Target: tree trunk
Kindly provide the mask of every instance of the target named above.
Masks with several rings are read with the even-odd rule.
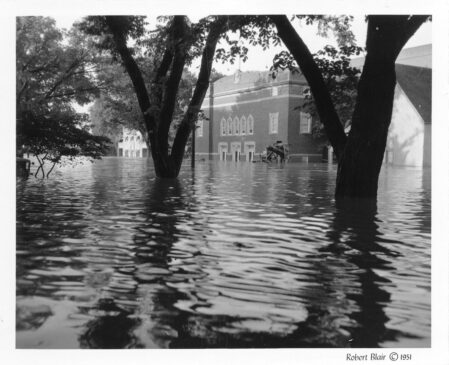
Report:
[[[285,16],[270,16],[278,30],[278,34],[297,62],[311,89],[320,119],[324,126],[329,140],[336,152],[339,162],[336,191],[336,197],[356,197],[375,198],[377,194],[378,179],[386,145],[388,130],[391,120],[396,80],[395,71],[395,61],[402,48],[423,22],[427,20],[429,16],[409,16],[405,15],[395,16],[369,16],[367,38],[367,54],[364,67],[358,87],[358,93],[349,137],[346,138],[328,91],[323,81],[322,76],[309,50]]]
[[[316,64],[308,48],[301,38],[297,33],[285,15],[280,15],[276,16],[270,16],[276,26],[279,36],[295,59],[300,69],[307,81],[314,99],[319,117],[321,122],[324,126],[329,140],[338,158],[341,158],[346,141],[346,136],[343,128],[336,111],[329,92],[326,86],[320,70]]]
[[[170,156],[177,168],[177,175],[181,166],[187,142],[191,132],[193,139],[194,137],[193,131],[205,96],[208,88],[213,61],[217,44],[221,34],[225,31],[225,27],[227,23],[227,18],[221,15],[211,24],[202,54],[200,70],[193,94],[186,112],[177,131]]]
[[[425,20],[426,16],[370,16],[368,21],[367,46],[367,53],[363,70],[359,83],[356,104],[353,115],[351,130],[342,156],[339,161],[336,190],[336,197],[353,197],[376,198],[377,194],[378,182],[386,145],[389,125],[391,121],[396,83],[395,61],[403,46]]]
[[[382,60],[376,60],[368,53],[363,72],[359,83],[357,101],[354,112],[351,129],[343,154],[339,162],[337,179],[336,196],[369,197],[375,197],[377,193],[378,178],[380,171],[384,154],[389,127],[391,119],[396,81],[394,59]]]
[[[153,84],[151,101],[148,93],[141,72],[130,51],[127,47],[124,31],[115,17],[107,17],[107,23],[113,35],[116,47],[121,56],[124,65],[133,83],[148,133],[148,137],[156,175],[161,178],[176,178],[180,170],[188,137],[193,129],[208,87],[213,58],[215,54],[216,45],[220,36],[225,29],[226,17],[219,17],[211,23],[208,35],[205,42],[200,71],[194,93],[187,110],[179,127],[171,151],[169,155],[168,135],[174,112],[177,94],[184,66],[186,62],[187,54],[191,47],[193,40],[189,27],[184,16],[175,16],[170,30],[171,38],[156,74]],[[163,80],[168,73],[168,78],[164,84]],[[169,45],[174,45],[173,50]]]

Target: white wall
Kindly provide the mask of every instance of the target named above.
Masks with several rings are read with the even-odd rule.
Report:
[[[124,128],[123,133],[123,141],[118,143],[118,149],[123,149],[123,157],[138,157],[142,157],[143,153],[142,149],[147,149],[147,145],[139,131],[129,130]],[[137,141],[137,137],[140,139]],[[128,155],[126,156],[126,150]]]
[[[423,119],[416,110],[399,85],[396,85],[395,96],[392,119],[388,134],[386,154],[386,161],[394,165],[411,166],[423,166],[425,151],[424,145],[425,137],[425,127]],[[425,138],[429,144],[426,148],[430,149],[430,138]]]

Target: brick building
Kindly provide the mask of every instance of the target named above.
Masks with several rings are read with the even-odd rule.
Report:
[[[247,161],[256,158],[270,145],[278,141],[288,144],[290,160],[297,161],[322,161],[322,152],[318,144],[311,136],[312,121],[309,115],[301,110],[304,89],[308,87],[302,74],[285,71],[280,73],[273,80],[268,72],[238,72],[231,76],[227,76],[211,84],[202,107],[209,120],[199,121],[196,136],[196,157],[201,158],[240,161]],[[396,64],[397,82],[393,111],[385,155],[385,163],[401,166],[417,166],[422,167],[431,165],[431,102],[432,46],[429,44],[402,50]],[[352,59],[351,66],[363,68],[364,57]]]
[[[196,158],[202,158],[239,161],[251,161],[258,158],[265,151],[266,147],[278,141],[288,145],[290,160],[299,161],[321,161],[322,156],[321,149],[312,137],[312,118],[301,109],[304,99],[304,90],[308,87],[304,78],[301,74],[288,71],[279,72],[274,80],[268,71],[264,72],[242,72],[238,71],[233,75],[224,77],[211,84],[203,103],[202,108],[208,120],[199,120],[196,132]]]

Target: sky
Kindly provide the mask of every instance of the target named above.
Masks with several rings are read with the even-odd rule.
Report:
[[[226,75],[234,73],[239,67],[241,71],[261,71],[268,70],[272,64],[272,61],[275,54],[284,49],[284,47],[272,47],[265,51],[260,47],[256,46],[254,47],[249,47],[248,58],[246,62],[237,62],[232,65],[229,63],[224,64],[215,62],[213,66],[216,70]],[[329,38],[325,38],[317,35],[315,26],[308,26],[304,24],[296,24],[295,28],[308,46],[311,52],[315,52],[327,44],[336,45],[335,41],[331,33]],[[426,22],[420,28],[409,41],[404,48],[412,47],[432,42],[432,22]],[[352,24],[352,30],[356,38],[357,44],[364,47],[366,36],[366,24],[364,15],[354,15],[354,20]],[[68,28],[72,25],[74,21],[79,20],[80,16],[54,16],[58,27],[63,28]],[[200,61],[198,60],[192,64],[191,72],[198,73]],[[154,24],[154,17],[149,17],[150,27]],[[199,16],[189,16],[192,21],[198,20]]]

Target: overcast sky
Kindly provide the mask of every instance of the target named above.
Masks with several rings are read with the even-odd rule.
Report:
[[[232,74],[239,66],[242,71],[255,70],[260,71],[270,69],[274,55],[284,48],[283,47],[273,48],[264,51],[259,47],[250,47],[247,62],[238,62],[234,65],[217,63],[214,64],[214,68],[218,71],[224,74]],[[315,52],[327,44],[336,45],[331,33],[329,38],[324,38],[316,35],[316,29],[314,26],[300,25],[295,25],[296,29],[312,52]],[[432,23],[428,22],[421,26],[414,36],[410,39],[405,48],[431,43],[432,37],[431,33]],[[355,35],[357,43],[361,46],[365,46],[366,30],[366,24],[364,15],[355,15],[352,29]],[[69,16],[53,16],[56,20],[58,27],[67,28],[71,27],[74,21],[79,20],[79,17]],[[198,72],[199,61],[192,66],[192,71],[196,73]],[[192,21],[196,21],[198,16],[190,16]],[[149,17],[153,22],[155,17]],[[150,25],[155,23],[150,22]]]

